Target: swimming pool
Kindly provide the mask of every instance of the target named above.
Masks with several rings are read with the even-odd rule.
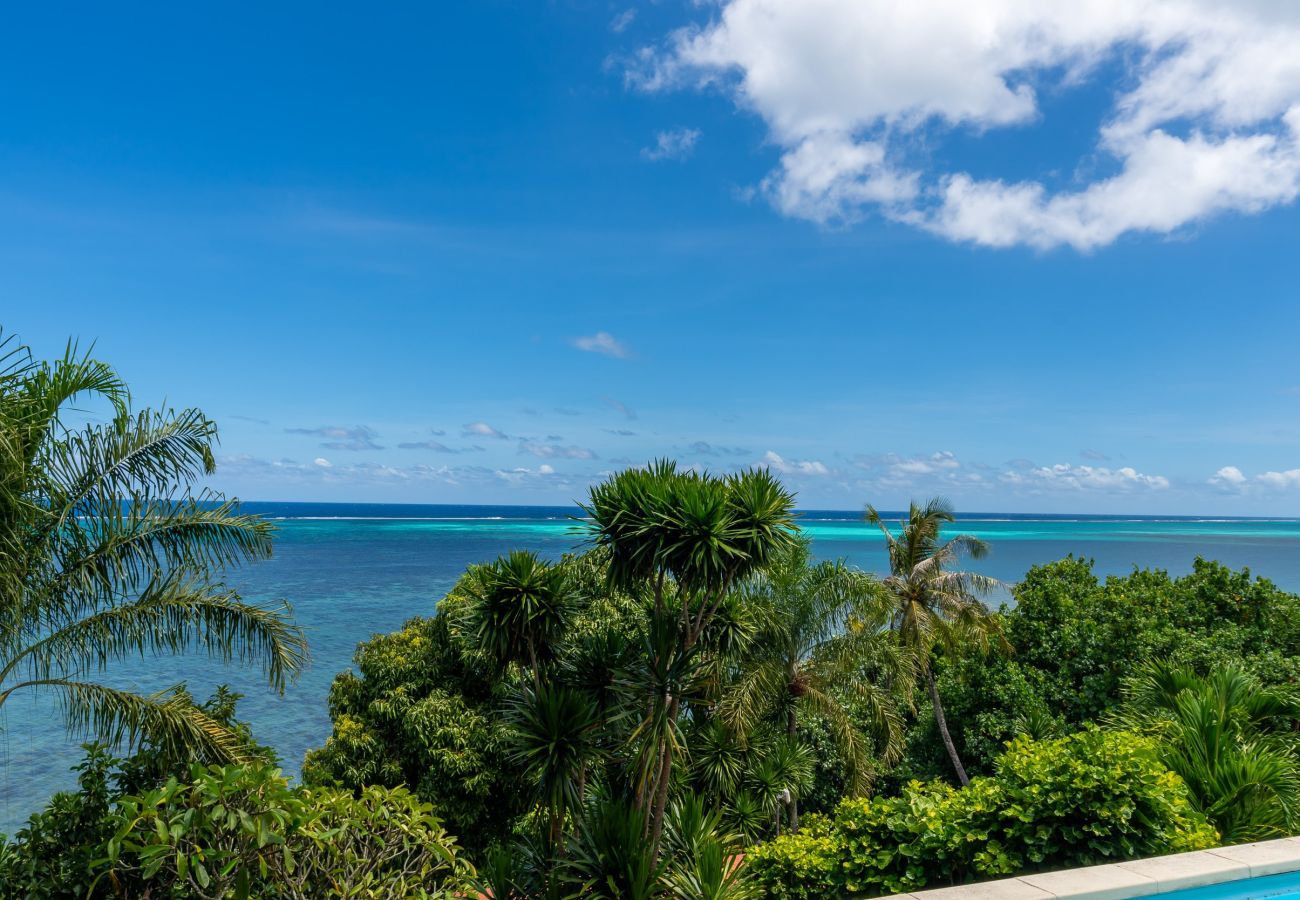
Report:
[[[1300,897],[1300,837],[1273,840],[1067,870],[1030,873],[1004,880],[952,886],[912,893],[909,900],[1130,900],[1141,897],[1154,897],[1160,900],[1260,900],[1277,897]]]
[[[1177,891],[1161,895],[1162,900],[1261,900],[1265,898],[1300,896],[1300,871],[1282,874],[1249,878],[1245,880]]]

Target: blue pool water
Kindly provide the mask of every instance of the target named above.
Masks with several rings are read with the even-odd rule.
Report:
[[[375,633],[392,631],[413,615],[428,615],[468,564],[490,559],[511,548],[526,548],[552,558],[581,545],[570,508],[248,503],[245,509],[275,518],[280,528],[273,559],[236,573],[233,580],[251,600],[289,599],[310,641],[312,664],[281,698],[270,692],[254,673],[230,670],[197,657],[147,659],[116,667],[108,681],[137,689],[156,690],[185,679],[199,697],[226,681],[246,695],[239,709],[261,740],[278,748],[287,771],[296,772],[306,750],[319,745],[330,732],[325,700],[333,675],[350,665],[355,645]],[[992,554],[973,568],[1012,583],[1031,566],[1073,554],[1095,559],[1098,573],[1125,573],[1140,565],[1184,574],[1198,554],[1264,575],[1288,590],[1300,591],[1300,520],[1215,519],[1070,516],[971,515],[962,517],[959,527],[990,542]],[[10,833],[55,790],[75,784],[69,769],[80,757],[46,698],[14,695],[0,717],[0,832]],[[887,564],[880,533],[863,523],[860,512],[810,512],[800,521],[821,557],[844,557],[862,568],[880,572]]]
[[[1260,900],[1264,898],[1300,896],[1300,872],[1282,874],[1255,878],[1158,895],[1163,900]]]

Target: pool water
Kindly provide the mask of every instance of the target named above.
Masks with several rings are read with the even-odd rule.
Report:
[[[1158,895],[1161,900],[1259,900],[1263,898],[1286,897],[1300,897],[1300,871],[1276,875],[1259,877],[1216,885],[1184,890]]]

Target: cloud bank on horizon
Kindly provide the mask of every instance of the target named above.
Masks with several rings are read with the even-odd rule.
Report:
[[[875,0],[721,0],[711,21],[683,28],[640,54],[627,75],[633,84],[650,91],[709,86],[728,91],[739,108],[760,115],[782,156],[758,190],[781,214],[822,224],[850,224],[873,212],[951,240],[992,247],[1094,250],[1132,231],[1167,235],[1225,213],[1251,214],[1294,201],[1300,190],[1300,4],[1288,0],[1075,0],[1069,4],[1027,0],[916,0],[904,4]],[[980,177],[936,161],[933,144],[951,134],[981,135],[1035,124],[1044,117],[1043,98],[1104,77],[1113,85],[1112,103],[1095,136],[1093,150],[1064,178]]]

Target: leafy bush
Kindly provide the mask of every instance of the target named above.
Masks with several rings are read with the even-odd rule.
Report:
[[[366,898],[454,896],[468,873],[453,841],[426,805],[404,789],[368,788],[358,796],[340,790],[291,788],[277,770],[262,765],[196,768],[187,782],[171,779],[159,789],[121,799],[113,815],[116,831],[107,844],[101,879],[121,895],[136,896],[145,893],[203,898],[268,897],[300,899],[326,897]]]
[[[858,893],[880,895],[1048,868],[1076,866],[1215,846],[1218,834],[1192,807],[1183,781],[1158,762],[1151,741],[1133,734],[1092,729],[1051,741],[1015,740],[995,765],[995,775],[975,778],[961,790],[942,783],[913,784],[897,797],[844,800],[831,818],[810,816],[802,830],[756,848],[747,859],[747,871],[775,898],[807,898]]]
[[[512,761],[511,728],[497,712],[494,677],[451,624],[459,596],[454,592],[444,600],[434,618],[412,620],[396,633],[381,635],[359,645],[354,659],[359,675],[347,670],[336,677],[328,698],[333,731],[323,747],[308,753],[302,771],[306,784],[343,787],[358,790],[367,785],[408,786],[423,800],[430,803],[471,850],[480,848],[507,835],[515,818],[524,812],[521,768]]]

